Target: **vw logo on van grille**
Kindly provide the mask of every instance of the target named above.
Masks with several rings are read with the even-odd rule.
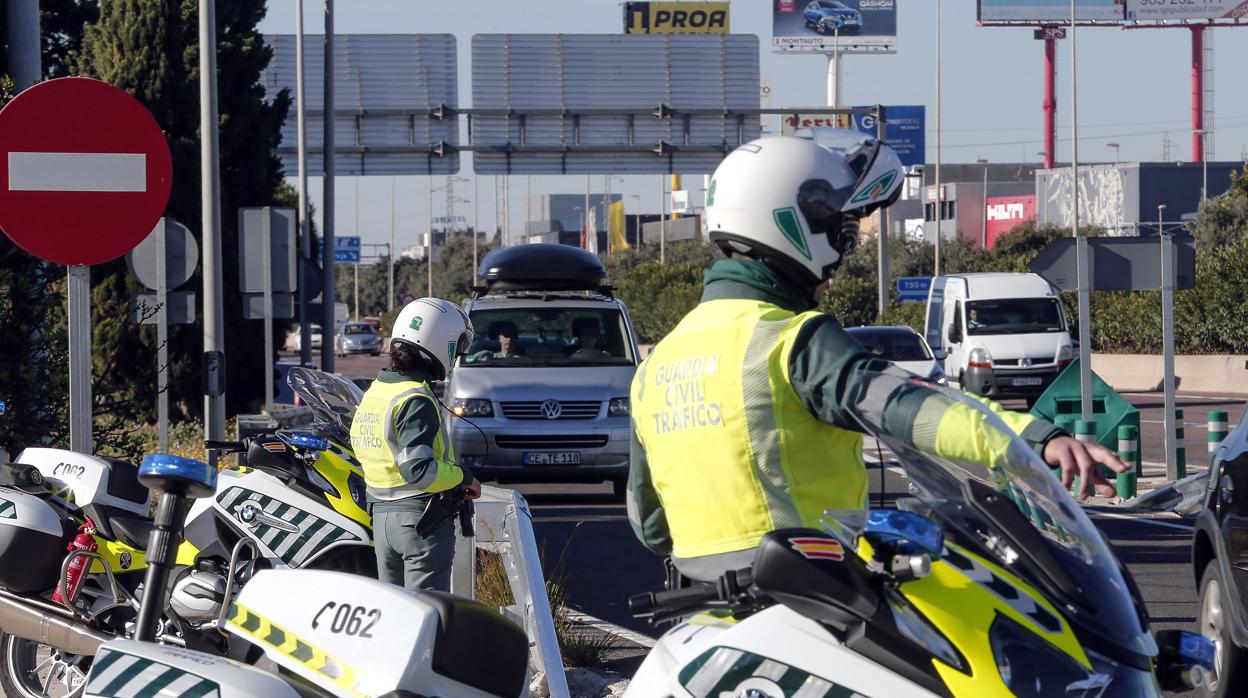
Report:
[[[1033,364],[1033,360],[1030,358],[1023,358],[1020,363],[1022,367],[1027,368],[1031,367]]]
[[[548,419],[556,419],[560,417],[562,413],[562,406],[558,401],[552,399],[543,401],[540,408],[544,417]]]

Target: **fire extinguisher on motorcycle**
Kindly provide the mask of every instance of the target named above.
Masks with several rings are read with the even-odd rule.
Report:
[[[66,591],[67,597],[71,601],[77,597],[78,591],[84,580],[91,561],[87,555],[75,555],[66,570],[63,587]],[[78,529],[79,533],[67,546],[67,550],[72,557],[76,551],[96,552],[98,548],[94,538],[96,530],[92,521],[88,518],[85,523],[80,525]],[[61,593],[62,586],[59,584],[53,595],[53,600],[59,603],[65,603],[65,598]]]

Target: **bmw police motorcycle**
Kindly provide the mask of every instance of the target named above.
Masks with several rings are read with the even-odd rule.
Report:
[[[0,689],[5,695],[35,698],[56,690],[73,696],[80,692],[95,649],[109,638],[132,635],[144,591],[148,539],[154,525],[147,489],[140,483],[136,466],[120,459],[94,457],[60,449],[26,448],[12,464],[0,465]],[[208,442],[207,447],[223,453],[240,452],[242,465],[222,471],[214,495],[195,500],[186,515],[186,533],[167,581],[169,600],[155,634],[162,642],[218,654],[257,653],[219,630],[237,590],[261,569],[295,567],[376,575],[362,471],[349,449],[349,422],[362,393],[350,380],[300,367],[291,371],[290,385],[316,416],[316,426],[304,432],[281,431],[236,442]]]
[[[996,455],[990,467],[923,454],[887,436],[866,406],[915,378],[878,374],[868,376],[854,412],[864,431],[892,452],[909,481],[910,496],[897,499],[896,508],[826,512],[822,528],[776,530],[764,537],[749,568],[725,573],[716,584],[688,586],[631,598],[632,613],[658,622],[679,620],[655,645],[628,688],[628,698],[747,696],[757,698],[833,696],[1017,696],[1142,697],[1197,685],[1212,665],[1212,644],[1195,634],[1177,631],[1150,632],[1148,616],[1135,583],[1076,502],[1033,451],[983,405],[951,390],[936,388],[982,414],[985,444]]]
[[[157,695],[186,696],[297,698],[304,696],[455,696],[459,698],[514,698],[527,695],[528,639],[520,627],[480,603],[443,593],[410,591],[361,576],[320,570],[281,569],[258,571],[229,605],[220,631],[263,652],[277,671],[266,671],[223,657],[154,642],[154,628],[146,620],[157,615],[164,599],[157,593],[144,598],[134,639],[113,640],[100,647],[86,682],[85,695],[94,698],[144,698]],[[210,498],[220,491],[213,469],[197,461],[161,455],[146,457],[138,476],[159,495],[157,520],[149,548],[154,562],[147,573],[150,588],[166,588],[160,578],[170,573],[180,531],[179,515],[187,498]]]

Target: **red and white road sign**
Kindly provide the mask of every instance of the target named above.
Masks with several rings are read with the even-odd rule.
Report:
[[[0,227],[17,246],[50,262],[68,265],[100,264],[119,257],[140,243],[164,214],[172,184],[172,162],[166,138],[150,112],[137,100],[114,86],[91,78],[71,77],[42,82],[23,91],[0,112]]]

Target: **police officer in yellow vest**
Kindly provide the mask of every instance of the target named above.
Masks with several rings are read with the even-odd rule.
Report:
[[[712,581],[726,570],[750,566],[756,543],[771,529],[801,526],[816,527],[824,510],[864,507],[867,484],[859,425],[847,410],[852,395],[875,387],[867,378],[890,366],[866,353],[831,316],[812,310],[843,258],[855,247],[859,219],[896,200],[905,174],[894,151],[871,138],[848,130],[821,133],[819,143],[796,137],[763,138],[735,149],[717,168],[707,191],[706,214],[709,236],[727,256],[707,270],[702,301],[658,344],[637,371],[631,390],[633,441],[627,503],[630,521],[640,540],[658,554],[671,555],[678,570],[694,580]],[[927,452],[987,462],[991,455],[979,432],[974,410],[907,379],[880,395],[872,423],[885,425],[892,436]],[[1114,490],[1095,470],[1098,462],[1121,472],[1125,467],[1108,449],[1080,443],[1045,421],[990,406],[1062,474],[1067,486],[1075,473],[1108,495]]]
[[[368,389],[354,417],[351,429],[352,447],[364,470],[380,580],[415,589],[449,591],[451,566],[454,549],[454,524],[450,518],[440,523],[425,539],[417,534],[416,526],[433,495],[462,486],[470,499],[480,497],[480,487],[470,471],[456,464],[449,435],[444,431],[441,406],[430,387],[430,381],[446,379],[456,358],[468,348],[473,334],[471,324],[459,306],[441,299],[423,298],[410,303],[400,312],[391,335],[390,368],[383,369]]]

